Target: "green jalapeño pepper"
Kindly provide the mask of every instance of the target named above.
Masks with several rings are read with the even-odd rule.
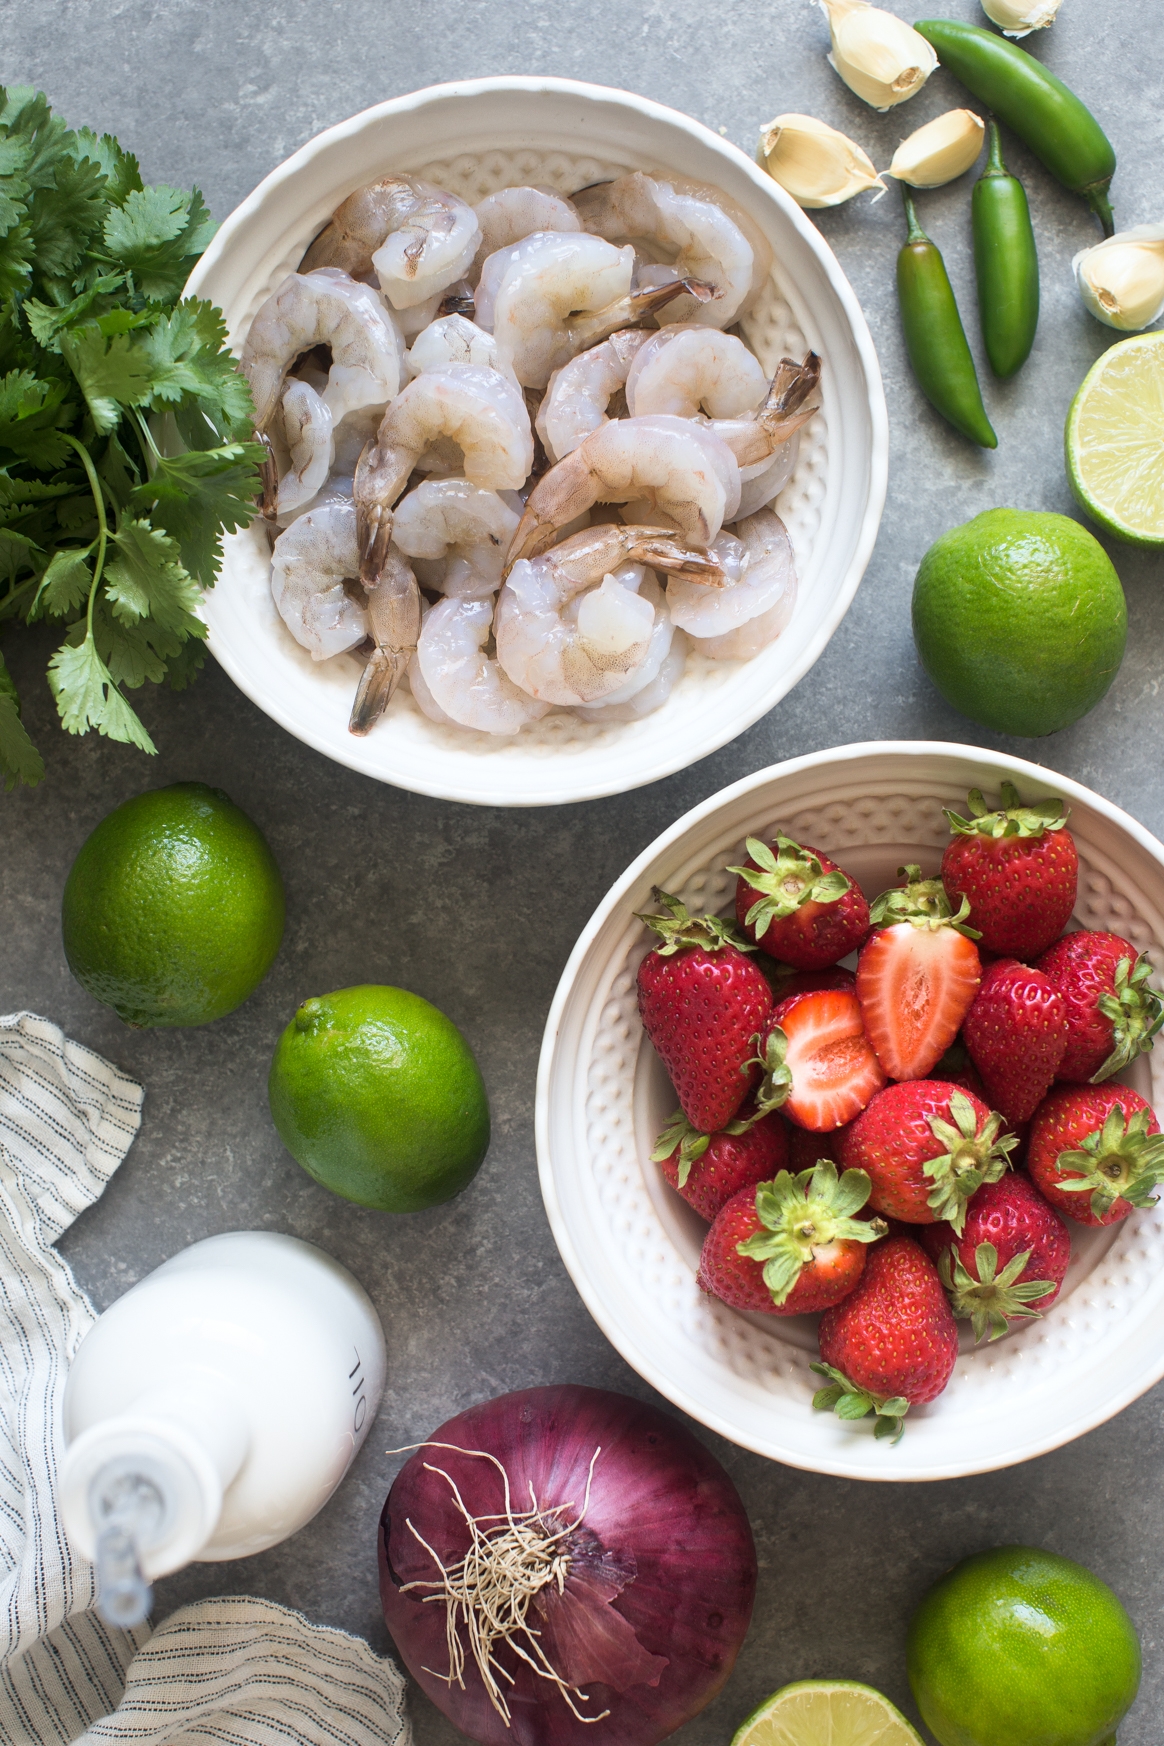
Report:
[[[940,251],[919,227],[910,188],[901,184],[909,230],[897,261],[897,285],[902,321],[910,363],[921,388],[933,405],[956,429],[982,447],[997,448],[997,438],[986,415],[974,365],[954,295]]]
[[[1039,280],[1036,247],[1027,199],[1021,181],[1007,172],[1001,158],[999,127],[994,120],[989,121],[989,153],[985,169],[975,185],[972,198],[972,226],[980,318],[985,347],[993,372],[1002,379],[1012,376],[1028,358],[1035,336],[1039,311]]]
[[[945,66],[1027,144],[1049,170],[1066,188],[1083,196],[1100,219],[1106,236],[1113,235],[1114,222],[1107,191],[1117,163],[1113,148],[1095,118],[1080,100],[1042,63],[1015,44],[983,28],[949,20],[920,21],[914,28],[930,43]]]

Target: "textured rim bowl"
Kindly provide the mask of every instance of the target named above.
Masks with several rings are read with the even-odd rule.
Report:
[[[730,911],[735,881],[722,870],[742,857],[744,837],[781,827],[838,857],[872,897],[908,858],[935,873],[948,832],[942,806],[963,807],[970,786],[997,794],[999,779],[1010,775],[1024,796],[1063,795],[1082,862],[1075,920],[1127,936],[1139,950],[1164,947],[1164,846],[1134,820],[1081,785],[1022,760],[946,743],[877,742],[845,747],[775,765],[721,791],[665,831],[617,881],[582,932],[561,979],[547,1023],[537,1079],[536,1134],[542,1192],[555,1240],[585,1304],[608,1338],[645,1380],[695,1419],[738,1444],[797,1467],[853,1478],[910,1481],[951,1478],[1001,1468],[1056,1448],[1110,1418],[1164,1375],[1164,1208],[1140,1211],[1106,1231],[1072,1225],[1073,1260],[1060,1298],[1046,1316],[975,1352],[964,1323],[960,1357],[947,1391],[931,1406],[911,1409],[900,1445],[874,1441],[868,1421],[854,1426],[811,1409],[817,1319],[740,1315],[698,1291],[694,1275],[704,1223],[667,1187],[648,1153],[675,1098],[636,1015],[635,972],[650,942],[637,919],[658,884],[701,910]],[[1164,1111],[1164,1048],[1122,1077]]]
[[[348,734],[347,719],[359,669],[349,656],[316,667],[281,624],[270,599],[267,537],[259,527],[229,538],[219,580],[203,601],[210,649],[238,686],[279,724],[330,758],[382,781],[443,798],[505,806],[554,804],[603,796],[657,780],[714,751],[772,708],[817,660],[853,598],[873,547],[886,491],[887,417],[875,351],[857,301],[830,249],[790,197],[735,147],[679,112],[617,90],[565,80],[505,77],[438,86],[379,105],[319,135],[272,173],[224,223],[190,280],[188,291],[221,305],[236,350],[259,303],[298,262],[307,243],[343,197],[384,171],[440,168],[474,198],[508,181],[549,180],[569,191],[626,167],[665,170],[718,186],[748,212],[773,244],[782,332],[816,348],[823,360],[822,411],[807,432],[798,471],[781,499],[797,549],[801,599],[791,626],[777,642],[748,664],[693,661],[667,707],[640,722],[599,727],[560,714],[510,740],[437,727],[403,695],[367,739]],[[827,468],[806,451],[827,446]]]

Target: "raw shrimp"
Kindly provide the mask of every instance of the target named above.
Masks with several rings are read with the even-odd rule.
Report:
[[[320,662],[360,644],[368,634],[368,613],[349,593],[344,583],[354,581],[359,571],[355,506],[350,502],[331,504],[302,514],[276,539],[272,553],[271,589],[274,603],[292,636]]]
[[[335,459],[335,441],[332,415],[326,403],[308,382],[294,378],[288,383],[282,402],[284,436],[290,455],[290,467],[279,483],[276,510],[277,515],[286,516],[306,506],[318,493],[326,482]]]
[[[646,654],[622,685],[593,705],[576,706],[576,713],[585,719],[609,721],[632,718],[634,713],[627,708],[646,690],[653,687],[669,657],[676,632],[667,606],[666,597],[654,576],[640,565],[627,564],[612,573],[614,580],[647,602],[654,612],[654,622]]]
[[[414,572],[395,545],[390,545],[375,585],[367,589],[369,629],[375,645],[360,680],[349,721],[349,732],[363,737],[384,712],[417,647],[421,621],[421,597]]]
[[[328,348],[332,357],[321,395],[336,425],[348,414],[370,406],[383,406],[397,394],[404,376],[404,344],[399,329],[377,293],[339,270],[321,269],[310,273],[289,275],[254,315],[243,349],[239,366],[250,382],[258,430],[265,430],[281,400],[284,380],[299,356],[319,346]]]
[[[572,536],[541,557],[516,562],[498,599],[494,622],[498,660],[510,679],[530,695],[548,703],[575,705],[593,702],[618,689],[648,655],[655,624],[655,606],[638,592],[644,564],[673,573],[699,576],[708,573],[705,554],[689,551],[663,530],[607,524]]]
[[[572,198],[586,228],[609,240],[639,238],[673,252],[676,273],[712,283],[720,294],[705,306],[693,305],[687,297],[672,304],[666,320],[697,323],[724,329],[746,309],[770,265],[770,254],[758,233],[751,241],[741,226],[706,189],[679,186],[636,172],[582,190]]]
[[[788,441],[819,408],[815,405],[804,405],[820,383],[820,358],[810,351],[800,365],[788,358],[782,359],[764,401],[754,410],[738,417],[713,419],[707,426],[727,445],[741,469],[769,462],[775,450]]]
[[[633,516],[669,524],[690,545],[707,547],[737,510],[740,488],[739,469],[730,452],[709,427],[670,415],[611,420],[594,432],[539,480],[530,495],[508,556],[509,564],[544,553],[567,523],[597,502],[631,504]]]
[[[476,293],[476,321],[494,333],[503,352],[510,358],[519,381],[525,386],[544,388],[552,371],[567,362],[579,348],[573,341],[566,319],[574,313],[601,311],[630,294],[635,252],[629,245],[620,249],[598,237],[583,233],[535,232],[521,241],[486,258]]]
[[[786,441],[778,446],[767,460],[741,469],[741,495],[736,517],[742,518],[770,505],[792,476],[799,455],[800,434],[798,430]]]
[[[702,411],[714,419],[732,419],[755,408],[764,400],[769,384],[759,360],[739,338],[696,324],[673,324],[650,336],[634,360],[626,381],[627,405],[631,415],[667,414],[690,418]]]
[[[423,685],[412,687],[423,709],[429,698],[446,718],[461,726],[496,735],[512,735],[547,713],[550,704],[538,701],[517,686],[486,651],[494,616],[492,599],[444,599],[425,615],[412,674],[418,667]]]
[[[552,374],[534,425],[552,463],[558,461],[578,446],[590,432],[607,422],[609,402],[627,382],[628,373],[642,347],[656,337],[642,330],[625,329],[580,353]]]
[[[507,378],[495,370],[473,365],[450,365],[446,370],[426,372],[414,378],[388,407],[374,439],[365,450],[356,469],[354,492],[360,523],[361,578],[367,586],[375,584],[391,532],[391,510],[414,469],[435,470],[429,461],[441,462],[440,444],[461,451],[464,475],[474,484],[490,489],[518,489],[525,481],[533,460],[532,434],[523,397]]]
[[[535,232],[580,232],[584,227],[571,201],[547,189],[531,185],[502,188],[479,201],[474,208],[481,232],[481,239],[470,276],[478,279],[485,259],[492,253],[521,241]]]
[[[285,514],[280,513],[275,518],[279,529],[286,529],[303,514],[344,502],[352,503],[353,478],[337,471],[329,476],[315,497]]]
[[[495,491],[483,489],[464,479],[425,480],[397,504],[393,517],[392,541],[404,554],[416,559],[447,560],[439,586],[446,595],[461,598],[491,598],[501,584],[501,574],[507,549],[520,517]]]
[[[501,354],[496,338],[462,315],[454,314],[435,319],[417,337],[407,355],[407,363],[413,374],[447,369],[450,364],[469,364],[495,369],[506,375],[519,387],[511,367]]]
[[[339,267],[354,278],[364,278],[374,271],[384,293],[395,308],[406,309],[426,302],[462,277],[476,254],[482,233],[473,209],[456,195],[411,176],[392,176],[358,190],[343,202],[303,257],[302,273],[318,267]]]
[[[686,664],[689,641],[684,632],[673,628],[669,649],[656,672],[646,681],[637,672],[628,685],[596,704],[576,707],[574,713],[584,720],[601,725],[638,720],[658,710],[668,699]],[[649,655],[642,665],[646,669],[651,664]]]
[[[673,621],[691,635],[696,648],[717,659],[748,658],[779,636],[790,620],[796,601],[797,581],[791,544],[783,522],[771,510],[763,510],[737,523],[737,535],[723,534],[710,548],[729,578],[722,590],[697,587],[676,577],[668,583],[668,602]]]

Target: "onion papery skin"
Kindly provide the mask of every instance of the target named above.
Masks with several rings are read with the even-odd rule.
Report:
[[[725,1683],[750,1624],[757,1574],[754,1544],[746,1513],[728,1473],[686,1429],[651,1406],[609,1391],[564,1384],[514,1392],[470,1408],[434,1431],[430,1443],[453,1444],[456,1450],[423,1447],[413,1454],[397,1476],[383,1510],[378,1538],[381,1596],[386,1624],[409,1671],[437,1707],[462,1731],[483,1746],[653,1746],[703,1709]],[[540,1507],[573,1504],[563,1519],[571,1522],[582,1510],[590,1462],[599,1447],[580,1542],[632,1576],[608,1604],[633,1630],[641,1667],[657,1684],[635,1683],[621,1691],[593,1676],[580,1685],[590,1701],[578,1705],[584,1715],[611,1714],[598,1724],[579,1722],[553,1684],[535,1675],[507,1646],[496,1657],[516,1680],[505,1690],[513,1721],[508,1727],[491,1703],[467,1648],[464,1692],[424,1670],[447,1670],[446,1606],[422,1598],[431,1589],[401,1593],[403,1583],[438,1577],[432,1561],[405,1524],[408,1518],[449,1567],[466,1555],[470,1536],[443,1477],[425,1470],[426,1461],[450,1474],[474,1517],[504,1510],[504,1485],[496,1466],[459,1450],[483,1450],[495,1456],[507,1470],[514,1514],[530,1508],[530,1484]]]

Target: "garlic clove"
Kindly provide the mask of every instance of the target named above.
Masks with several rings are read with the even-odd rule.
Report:
[[[1008,37],[1017,38],[1025,36],[1036,29],[1048,27],[1054,22],[1062,0],[982,0],[983,11]]]
[[[803,208],[818,209],[837,205],[874,186],[885,192],[885,186],[865,152],[840,132],[811,116],[785,113],[764,126],[760,134],[761,159],[769,173]]]
[[[969,170],[980,154],[985,134],[984,122],[975,112],[964,109],[948,112],[919,128],[899,145],[886,174],[917,188],[935,188],[944,185]]]
[[[862,0],[819,0],[829,22],[832,50],[827,59],[850,89],[876,109],[884,111],[914,96],[937,65],[937,55],[929,43],[905,21]]]
[[[1082,299],[1091,313],[1107,325],[1125,332],[1139,332],[1164,314],[1164,224],[1142,225],[1117,234],[1075,256],[1072,265]]]

